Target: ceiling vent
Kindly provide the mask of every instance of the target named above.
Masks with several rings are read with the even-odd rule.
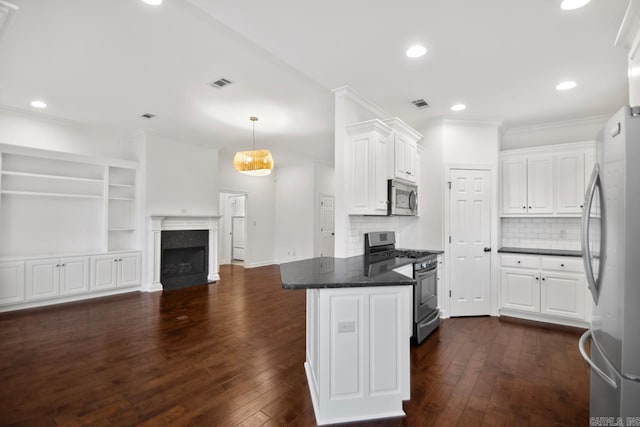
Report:
[[[18,10],[17,6],[9,2],[4,0],[0,0],[0,42],[8,30],[11,22],[14,16]]]
[[[231,84],[232,82],[229,80],[225,78],[221,78],[211,83],[210,86],[215,88],[220,89]]]
[[[151,119],[157,116],[153,115],[155,114],[150,113],[146,113],[139,116],[142,118],[149,119]]]
[[[428,108],[429,106],[429,104],[423,99],[418,99],[411,101],[411,103],[417,109],[421,109]]]

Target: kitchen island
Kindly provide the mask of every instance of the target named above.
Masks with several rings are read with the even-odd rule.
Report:
[[[413,262],[408,258],[397,258],[380,268],[381,263],[371,264],[365,255],[347,258],[316,258],[281,264],[280,269],[283,289],[306,290],[306,360],[304,364],[315,414],[318,425],[403,416],[402,401],[410,398],[410,363],[409,353],[412,330],[412,294],[415,281],[410,277],[395,271]]]

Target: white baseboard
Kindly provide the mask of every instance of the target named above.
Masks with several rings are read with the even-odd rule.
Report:
[[[277,264],[272,260],[268,260],[270,261],[260,261],[256,262],[248,263],[245,262],[244,267],[247,268],[253,268],[271,265]]]
[[[7,312],[32,308],[55,305],[64,303],[81,301],[108,296],[126,293],[143,291],[140,286],[135,286],[133,287],[116,289],[70,296],[22,303],[16,304],[9,306],[0,307],[0,312]]]

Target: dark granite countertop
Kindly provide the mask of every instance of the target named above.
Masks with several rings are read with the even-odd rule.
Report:
[[[353,287],[390,286],[413,285],[417,282],[413,279],[391,270],[411,264],[416,260],[408,258],[398,257],[373,264],[369,263],[367,257],[362,255],[346,258],[320,257],[280,264],[282,287],[286,289],[338,288]]]
[[[581,251],[577,250],[546,249],[526,248],[503,247],[498,250],[499,253],[531,254],[536,255],[566,256],[571,257],[582,257]]]

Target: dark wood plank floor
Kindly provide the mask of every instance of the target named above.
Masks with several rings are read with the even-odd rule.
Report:
[[[136,293],[0,315],[0,425],[171,425],[244,426],[277,425],[311,426],[316,424],[303,370],[305,347],[305,292],[281,290],[278,267],[272,266],[246,270],[235,265],[221,268],[222,280],[215,284],[162,293]],[[481,317],[445,320],[437,332],[421,345],[412,348],[412,398],[404,406],[407,417],[362,424],[371,426],[588,425],[588,371],[577,350],[579,331]]]

